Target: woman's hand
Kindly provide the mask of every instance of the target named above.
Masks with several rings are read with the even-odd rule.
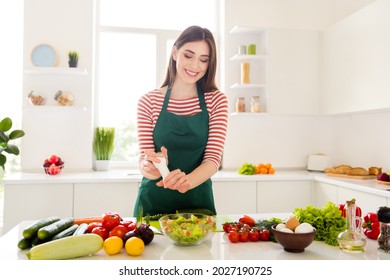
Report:
[[[140,166],[141,172],[145,175],[145,173],[150,175],[152,176],[145,176],[150,179],[156,179],[160,177],[161,177],[160,171],[155,167],[154,163],[158,163],[161,162],[160,157],[165,157],[168,163],[168,159],[167,150],[165,147],[161,147],[161,152],[156,152],[152,150],[145,150],[144,155],[145,153],[144,159],[141,161]],[[150,177],[153,176],[153,178]]]
[[[178,169],[171,171],[165,179],[158,182],[156,185],[161,187],[168,188],[174,190],[176,190],[182,193],[184,193],[191,189],[191,185],[187,175],[179,169]]]

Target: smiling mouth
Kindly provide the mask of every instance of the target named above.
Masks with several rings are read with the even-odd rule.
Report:
[[[187,69],[185,69],[185,70],[188,76],[189,75],[190,77],[194,77],[199,73],[197,72],[191,71]]]

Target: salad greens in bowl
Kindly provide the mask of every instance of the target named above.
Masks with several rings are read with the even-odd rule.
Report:
[[[198,245],[207,240],[215,225],[215,219],[211,216],[198,213],[179,213],[175,214],[171,214],[163,216],[159,219],[160,226],[165,236],[169,238],[174,244],[184,246],[189,246]]]

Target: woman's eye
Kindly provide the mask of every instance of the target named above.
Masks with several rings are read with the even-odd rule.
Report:
[[[193,57],[192,56],[185,54],[184,53],[184,57],[189,59]]]
[[[201,62],[204,63],[208,63],[208,59],[201,59]]]

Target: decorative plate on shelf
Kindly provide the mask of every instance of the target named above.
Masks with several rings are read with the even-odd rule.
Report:
[[[32,50],[31,57],[32,62],[35,66],[42,67],[53,67],[57,66],[58,60],[57,52],[56,52],[54,48],[47,44],[42,44],[37,46]]]

